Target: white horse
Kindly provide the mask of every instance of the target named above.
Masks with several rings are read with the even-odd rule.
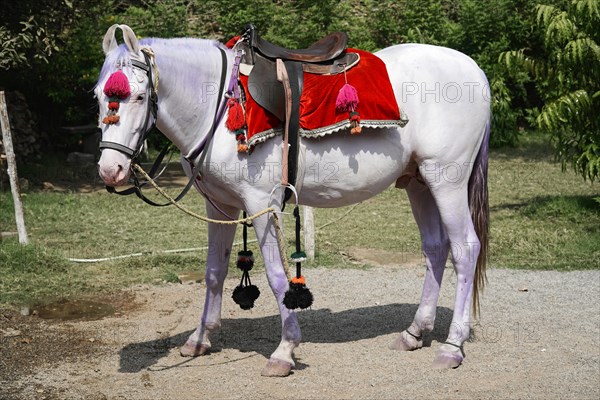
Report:
[[[489,86],[484,74],[472,59],[454,50],[429,45],[405,44],[390,47],[375,53],[385,62],[398,105],[411,119],[405,128],[366,129],[359,136],[340,132],[317,139],[300,139],[304,167],[298,174],[299,204],[315,207],[341,207],[369,199],[394,184],[407,190],[413,213],[419,228],[427,270],[421,300],[412,324],[390,345],[392,349],[408,351],[422,348],[422,334],[433,330],[440,285],[449,252],[457,277],[455,304],[447,341],[438,348],[433,367],[454,368],[464,359],[463,344],[469,337],[471,320],[471,301],[477,307],[479,292],[484,285],[488,228],[487,167],[490,114]],[[179,148],[183,156],[197,153],[211,131],[215,113],[222,100],[216,95],[222,76],[222,52],[226,54],[226,77],[231,74],[235,54],[217,41],[197,39],[138,39],[129,26],[115,25],[105,34],[103,47],[106,57],[95,91],[99,104],[101,118],[108,112],[106,95],[102,91],[109,76],[120,68],[129,80],[131,92],[120,104],[118,123],[102,124],[102,139],[135,150],[149,119]],[[241,209],[252,215],[270,206],[281,208],[280,196],[270,197],[271,191],[281,177],[282,154],[282,137],[278,136],[258,145],[251,155],[236,153],[236,139],[221,122],[216,127],[200,169],[202,179],[194,184],[207,198],[207,215],[215,219],[237,218]],[[269,284],[277,300],[282,324],[281,341],[262,372],[265,376],[287,376],[294,366],[293,351],[302,340],[296,313],[281,304],[288,284],[278,249],[275,226],[271,218],[264,214],[253,222],[264,260]],[[206,298],[199,325],[180,350],[183,356],[201,356],[211,349],[210,334],[220,327],[222,295],[236,226],[208,224],[209,248],[220,250],[208,253],[206,268]],[[112,148],[104,148],[99,163],[99,174],[108,186],[118,186],[127,183],[131,167],[131,154]],[[148,105],[151,85],[158,85],[158,112],[155,119]],[[115,28],[123,30],[124,45],[116,45]],[[155,53],[155,63],[141,51],[149,47]],[[149,64],[155,82],[138,66]],[[323,180],[331,172],[330,165],[335,165],[335,179]],[[192,169],[187,161],[182,163],[190,175]]]

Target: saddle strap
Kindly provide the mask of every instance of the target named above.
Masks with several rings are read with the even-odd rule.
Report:
[[[277,58],[276,62],[277,70],[277,79],[282,82],[284,88],[286,117],[285,119],[282,164],[282,184],[294,186],[296,183],[298,164],[299,146],[299,131],[300,125],[299,111],[300,95],[302,90],[303,76],[302,63],[293,61],[283,61]],[[291,197],[293,193],[292,190],[286,187],[283,201],[284,205]]]
[[[282,156],[282,178],[281,183],[283,186],[287,186],[289,182],[288,168],[289,150],[289,132],[290,120],[292,109],[292,92],[289,77],[284,62],[280,59],[276,59],[276,68],[277,78],[283,85],[285,97],[285,120]]]

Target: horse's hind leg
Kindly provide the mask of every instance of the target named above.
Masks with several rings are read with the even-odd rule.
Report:
[[[210,223],[208,227],[208,252],[205,277],[206,287],[206,296],[204,306],[199,325],[180,349],[180,355],[185,356],[198,356],[207,353],[212,346],[208,335],[221,327],[221,312],[223,288],[224,281],[227,275],[230,255],[237,225],[226,225]],[[209,218],[223,220],[228,219],[207,201],[207,214]],[[239,215],[239,210],[223,205],[219,206],[234,219]]]
[[[413,321],[409,328],[400,333],[398,337],[389,347],[396,350],[408,351],[421,348],[423,344],[422,334],[433,330],[440,287],[449,250],[449,241],[442,223],[438,208],[428,187],[424,184],[412,179],[406,189],[411,203],[412,211],[420,231],[422,243],[422,250],[427,267],[421,300]]]
[[[456,286],[454,310],[447,340],[441,345],[436,354],[433,366],[437,368],[454,368],[459,366],[464,359],[463,344],[470,336],[470,315],[477,261],[480,250],[480,242],[475,231],[469,208],[468,200],[467,185],[454,184],[446,182],[440,184],[432,187],[432,194],[436,200],[444,228],[450,241],[451,255],[456,274]]]

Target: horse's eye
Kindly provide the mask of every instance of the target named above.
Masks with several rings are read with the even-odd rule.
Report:
[[[142,101],[144,100],[144,96],[145,95],[142,94],[138,95],[136,100],[138,101]]]

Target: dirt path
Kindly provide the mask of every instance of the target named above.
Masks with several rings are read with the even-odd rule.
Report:
[[[424,349],[410,353],[397,353],[386,348],[399,331],[410,324],[420,295],[423,269],[415,267],[380,267],[366,270],[309,269],[307,275],[316,300],[313,309],[299,313],[304,342],[296,351],[296,371],[287,378],[262,378],[260,371],[279,340],[279,325],[275,302],[261,273],[253,279],[263,292],[252,312],[241,311],[229,297],[237,282],[231,280],[226,283],[222,330],[213,341],[216,351],[208,356],[192,359],[180,358],[177,348],[195,326],[204,294],[204,284],[133,288],[117,305],[118,314],[101,320],[51,322],[35,317],[21,317],[9,312],[0,313],[0,344],[2,351],[0,366],[0,399],[154,399],[279,398],[301,399],[314,398],[462,398],[549,398],[598,399],[600,393],[600,270],[564,273],[491,270],[483,304],[483,315],[475,328],[472,341],[465,346],[467,357],[463,365],[455,370],[440,371],[429,368],[439,342],[444,340],[451,318],[454,274],[447,270],[435,331],[426,337]]]

